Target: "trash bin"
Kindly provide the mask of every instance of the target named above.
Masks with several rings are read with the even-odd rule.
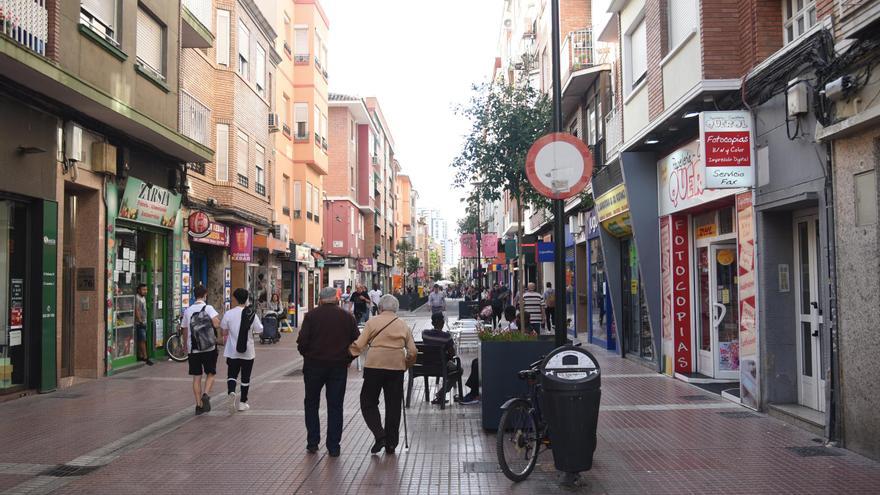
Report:
[[[567,345],[555,349],[546,356],[540,367],[542,392],[541,403],[543,417],[549,427],[549,433],[556,470],[568,473],[574,473],[590,470],[596,445],[596,434],[601,394],[600,383],[600,368],[597,361],[593,355],[579,347]]]

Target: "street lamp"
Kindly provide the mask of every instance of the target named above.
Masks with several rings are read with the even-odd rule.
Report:
[[[481,241],[482,237],[481,226],[481,206],[479,188],[483,186],[483,181],[475,181],[470,184],[475,188],[475,190],[477,197],[476,206],[477,222],[475,236],[476,234],[477,262],[477,284],[478,294],[482,295],[483,283],[481,248]]]

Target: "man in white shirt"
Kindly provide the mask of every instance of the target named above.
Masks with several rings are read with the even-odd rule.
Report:
[[[431,310],[432,315],[436,313],[443,313],[446,309],[445,295],[440,289],[439,285],[435,284],[431,292],[428,297],[428,304]]]
[[[375,316],[378,312],[378,308],[379,302],[383,294],[381,290],[376,286],[374,286],[373,290],[369,291],[368,295],[371,301],[372,311],[372,315]]]
[[[224,354],[227,363],[228,371],[227,387],[228,393],[228,406],[231,414],[236,411],[247,411],[250,407],[248,403],[248,394],[251,374],[255,357],[253,334],[261,332],[263,327],[260,321],[256,316],[252,307],[246,307],[249,297],[248,290],[239,287],[233,293],[233,300],[236,305],[224,314],[220,326],[225,343]],[[236,393],[236,386],[240,382],[240,397]]]
[[[192,377],[192,389],[196,400],[195,415],[211,411],[210,394],[215,379],[218,354],[216,343],[216,329],[220,327],[219,313],[212,306],[207,304],[205,300],[207,292],[206,288],[200,285],[193,290],[196,301],[184,311],[181,324],[183,339],[185,343],[188,356],[189,373]],[[193,345],[194,337],[198,339],[201,334],[206,342],[200,342],[195,349]],[[203,373],[206,379],[201,382]],[[210,336],[204,338],[205,333]]]

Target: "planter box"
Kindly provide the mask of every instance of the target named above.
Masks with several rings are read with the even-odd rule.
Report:
[[[484,429],[493,431],[497,430],[502,412],[500,408],[509,398],[528,395],[527,383],[517,377],[517,372],[526,369],[532,363],[555,348],[554,336],[547,336],[534,341],[510,342],[481,342],[479,354],[481,406],[481,421]]]

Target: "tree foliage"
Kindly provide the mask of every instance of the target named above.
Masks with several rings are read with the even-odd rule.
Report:
[[[492,201],[500,199],[506,190],[515,199],[521,199],[523,204],[538,208],[547,207],[550,203],[529,184],[525,170],[525,160],[529,149],[537,139],[550,131],[552,112],[551,104],[548,97],[530,86],[497,81],[473,86],[474,93],[468,104],[457,109],[457,113],[470,121],[471,127],[465,138],[462,150],[451,164],[455,171],[454,186],[464,188],[475,182],[481,183],[477,188],[478,199]]]
[[[421,261],[417,256],[412,256],[407,259],[406,269],[407,267],[407,274],[415,273],[418,269]]]

